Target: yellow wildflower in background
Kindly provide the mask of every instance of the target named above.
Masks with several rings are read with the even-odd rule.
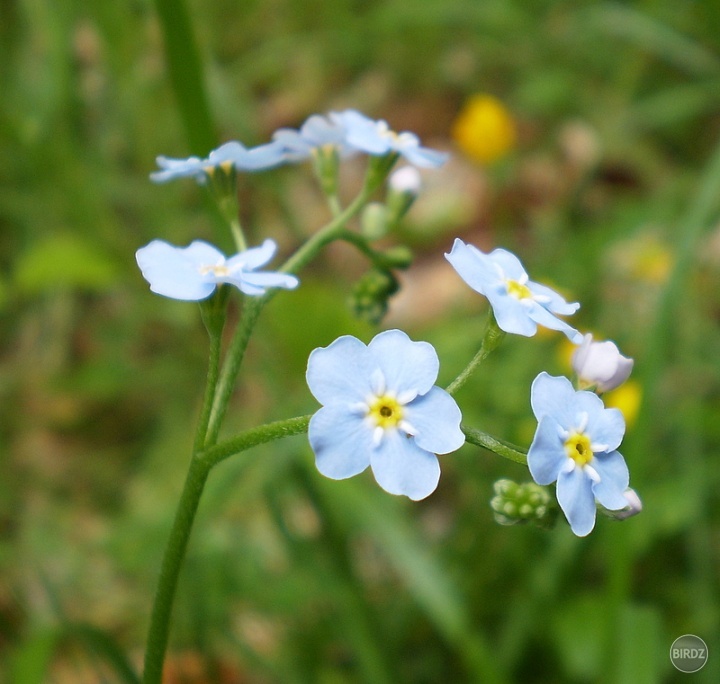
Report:
[[[515,146],[517,136],[515,123],[511,115],[502,102],[493,96],[485,94],[478,94],[473,96],[466,102],[454,122],[451,133],[457,145],[468,157],[480,163],[489,164],[501,158]]]
[[[611,407],[618,408],[622,412],[628,427],[632,426],[635,422],[639,411],[642,399],[642,390],[640,384],[634,380],[627,380],[624,384],[617,388],[604,394],[603,399],[606,407]]]

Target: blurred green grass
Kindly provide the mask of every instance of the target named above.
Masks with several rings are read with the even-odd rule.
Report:
[[[314,472],[309,448],[299,437],[224,463],[212,474],[181,582],[171,642],[169,681],[224,682],[646,682],[675,681],[667,653],[674,638],[689,632],[705,638],[712,656],[697,681],[720,681],[718,596],[720,347],[720,249],[717,152],[720,123],[720,6],[712,2],[590,2],[426,0],[420,3],[268,0],[188,4],[185,26],[177,2],[88,3],[14,0],[0,4],[0,350],[0,657],[10,683],[126,681],[120,651],[139,664],[155,578],[185,468],[204,381],[206,341],[195,306],[150,296],[133,262],[134,250],[157,236],[181,245],[199,236],[229,246],[193,182],[156,187],[146,180],[156,155],[183,156],[228,138],[261,143],[280,125],[297,125],[310,113],[351,105],[450,149],[449,127],[467,95],[489,91],[504,101],[520,125],[519,146],[509,158],[489,170],[473,166],[456,150],[453,166],[428,178],[428,203],[414,207],[402,234],[417,252],[416,264],[404,277],[408,299],[386,321],[436,345],[442,360],[441,381],[450,381],[474,352],[482,332],[483,304],[458,290],[436,312],[415,295],[425,279],[439,294],[452,277],[440,256],[455,235],[516,250],[534,277],[561,287],[582,303],[578,325],[613,339],[636,360],[635,376],[644,391],[642,409],[623,446],[645,512],[621,525],[602,519],[589,539],[577,540],[562,526],[552,532],[495,526],[488,505],[495,478],[525,475],[520,468],[469,446],[444,459],[438,492],[418,505],[387,496],[366,475],[349,482],[327,482]],[[352,319],[344,302],[364,264],[341,247],[304,274],[302,289],[276,298],[257,328],[227,430],[314,410],[302,375],[309,350],[347,332],[369,339],[375,329]],[[467,422],[524,445],[533,433],[527,387],[538,371],[567,372],[559,339],[510,339],[458,396]],[[242,213],[255,241],[272,234],[286,251],[323,217],[303,169],[283,169],[241,180]],[[478,192],[453,213],[437,199],[468,186]],[[587,143],[599,152],[583,166]]]

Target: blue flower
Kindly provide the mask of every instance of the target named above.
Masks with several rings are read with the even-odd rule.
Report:
[[[391,330],[378,334],[367,346],[355,337],[343,335],[327,347],[316,349],[310,354],[306,378],[311,392],[323,406],[311,418],[308,435],[319,472],[332,479],[345,479],[362,472],[370,465],[378,484],[389,493],[405,495],[414,500],[423,499],[435,490],[441,474],[437,456],[457,450],[466,441],[460,427],[461,413],[453,398],[444,390],[434,385],[439,369],[439,359],[430,343],[412,341],[403,331]]]
[[[345,128],[345,141],[351,146],[370,155],[383,156],[394,152],[399,154],[410,163],[420,167],[436,168],[444,164],[449,155],[442,152],[422,147],[418,138],[415,134],[408,132],[397,133],[391,130],[386,122],[382,120],[375,121],[354,110],[347,110],[339,113],[332,112],[329,119]]]
[[[506,332],[532,337],[536,333],[538,324],[548,328],[561,331],[575,344],[579,344],[583,338],[579,332],[554,315],[567,315],[574,313],[579,307],[579,303],[568,303],[558,294],[546,286],[530,281],[521,263],[515,255],[503,249],[495,249],[489,255],[470,245],[457,238],[450,253],[444,255],[460,276],[471,288],[487,297],[492,307],[498,326]]]
[[[210,153],[207,159],[201,159],[197,157],[190,157],[186,159],[177,159],[160,156],[156,160],[161,170],[150,174],[151,181],[162,183],[182,177],[193,177],[199,184],[204,184],[209,174],[219,167],[223,168],[228,172],[233,169],[244,171],[258,171],[274,167],[285,161],[283,147],[275,142],[249,149],[245,148],[240,142],[232,141],[224,144]]]
[[[267,239],[261,246],[249,249],[229,258],[225,257],[218,249],[203,241],[195,241],[183,248],[173,246],[161,240],[155,240],[136,251],[136,259],[144,277],[148,281],[153,292],[173,299],[195,301],[204,299],[211,295],[218,285],[226,283],[235,286],[247,295],[262,295],[269,286],[292,289],[300,283],[295,276],[276,272],[256,272],[258,268],[268,263],[274,256],[277,246],[273,240]]]
[[[596,510],[595,499],[608,510],[625,509],[629,504],[624,494],[629,482],[629,473],[623,457],[617,450],[623,438],[625,425],[622,413],[617,409],[606,409],[598,395],[588,391],[575,391],[568,378],[551,376],[544,372],[538,375],[532,384],[530,404],[539,423],[527,457],[530,473],[537,484],[544,485],[557,481],[557,499],[574,533],[579,536],[585,536],[591,532],[595,524]]]
[[[336,148],[340,157],[345,158],[357,152],[356,148],[349,146],[346,140],[346,131],[342,123],[320,115],[313,115],[306,120],[299,130],[284,128],[278,129],[273,136],[273,141],[283,147],[286,160],[290,162],[299,162],[311,157],[315,151],[327,147],[332,147]]]

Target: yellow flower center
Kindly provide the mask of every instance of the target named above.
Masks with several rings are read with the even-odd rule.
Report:
[[[199,271],[202,275],[206,275],[212,273],[216,277],[225,277],[230,275],[230,269],[222,263],[217,265],[204,265],[200,266]]]
[[[565,440],[564,445],[566,454],[580,466],[584,466],[592,461],[594,455],[591,446],[591,442],[589,437],[583,433],[578,432],[574,432]]]
[[[384,429],[393,428],[399,424],[403,417],[403,407],[394,397],[387,395],[377,396],[369,406],[368,415],[373,421],[375,425]]]
[[[527,286],[517,281],[508,279],[506,282],[508,291],[509,294],[519,299],[525,299],[532,298],[532,294]]]

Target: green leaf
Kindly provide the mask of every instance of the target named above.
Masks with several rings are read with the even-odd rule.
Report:
[[[156,0],[155,4],[164,35],[166,56],[170,78],[192,153],[204,156],[217,144],[207,99],[201,62],[192,30],[190,15],[184,0]]]

